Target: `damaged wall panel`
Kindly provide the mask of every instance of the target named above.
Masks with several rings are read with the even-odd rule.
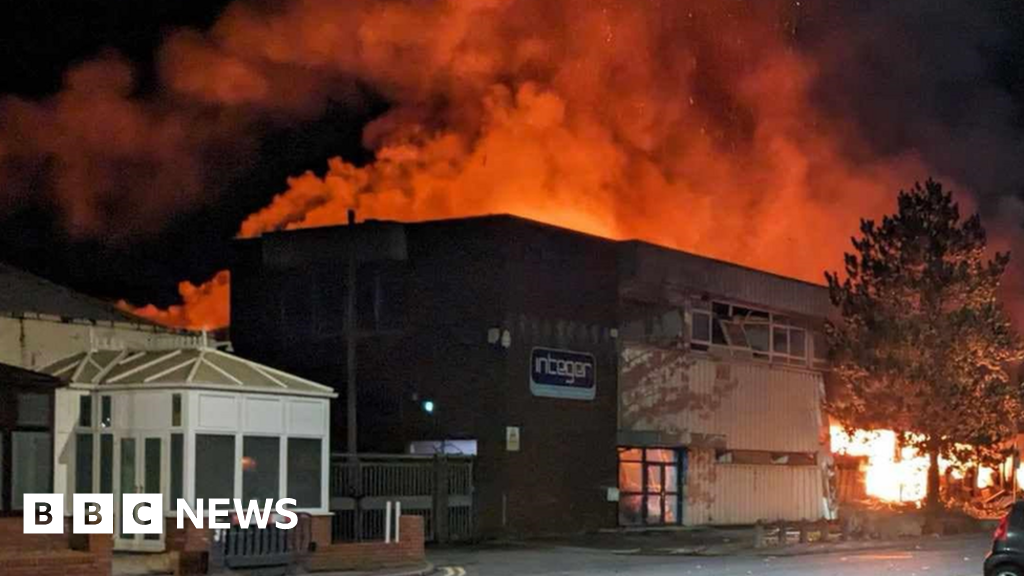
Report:
[[[819,372],[778,367],[750,362],[720,361],[710,356],[626,342],[620,357],[620,429],[631,432],[656,431],[680,436],[724,436],[724,445],[730,449],[817,453],[820,448],[822,376]]]
[[[770,466],[716,463],[713,449],[690,449],[686,486],[686,510],[682,518],[685,525],[720,525],[751,524],[761,520],[771,521],[784,520],[811,520],[827,517],[828,513],[821,477],[821,469],[816,466]]]

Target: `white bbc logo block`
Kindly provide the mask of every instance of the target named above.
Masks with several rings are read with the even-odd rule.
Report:
[[[113,494],[73,494],[73,534],[114,534],[114,515]]]
[[[163,530],[163,498],[161,494],[124,494],[122,500],[122,532],[126,534],[161,534]]]
[[[31,494],[25,493],[23,497],[23,533],[28,534],[62,534],[64,527],[64,516],[63,512],[64,496],[60,494]]]

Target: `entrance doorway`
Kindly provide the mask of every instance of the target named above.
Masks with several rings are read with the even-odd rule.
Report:
[[[160,436],[125,435],[118,438],[118,453],[114,470],[115,477],[119,479],[115,493],[115,550],[158,552],[164,550],[165,534],[123,534],[122,529],[121,515],[132,511],[121,510],[122,493],[130,493],[163,494],[166,490],[164,464],[164,438]],[[161,515],[160,521],[165,521]]]
[[[619,524],[623,526],[654,525],[673,525],[681,523],[683,510],[683,485],[686,454],[685,449],[659,448],[619,448]]]

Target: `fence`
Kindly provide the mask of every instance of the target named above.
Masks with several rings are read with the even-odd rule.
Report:
[[[337,454],[332,457],[330,484],[331,510],[334,514],[332,535],[335,542],[354,542],[366,540],[380,540],[384,538],[387,501],[400,502],[403,515],[423,516],[425,540],[436,542],[462,541],[473,539],[475,527],[475,509],[473,503],[473,458],[464,456],[358,455]]]
[[[278,566],[299,566],[306,555],[311,552],[311,520],[309,514],[298,514],[297,524],[293,529],[285,530],[273,525],[262,528],[253,526],[246,528],[235,525],[228,529],[215,531],[210,548],[210,572],[214,574],[237,569],[248,569]]]

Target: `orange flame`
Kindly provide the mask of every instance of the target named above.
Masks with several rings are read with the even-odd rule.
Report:
[[[840,426],[832,425],[831,430],[832,453],[853,456],[864,456],[868,457],[866,476],[866,492],[871,497],[890,502],[922,502],[927,494],[927,473],[929,466],[928,458],[907,447],[899,448],[896,434],[890,430],[857,431],[851,436]]]
[[[930,465],[928,457],[907,446],[900,446],[896,434],[889,430],[857,430],[850,436],[842,426],[832,424],[830,428],[831,446],[833,454],[867,457],[865,488],[869,497],[888,502],[913,503],[923,502],[927,494],[927,475]],[[994,485],[999,474],[998,470],[985,466],[978,466],[976,488],[983,489]],[[941,457],[939,463],[940,474],[945,474],[948,470],[954,479],[962,479],[964,475],[964,464],[957,464]],[[1016,472],[1018,480],[1024,480],[1024,465]]]
[[[308,0],[271,12],[234,4],[208,35],[177,34],[164,49],[161,62],[164,81],[182,98],[228,106],[309,109],[309,98],[294,98],[295,86],[310,87],[310,69],[328,78],[356,78],[378,90],[392,104],[388,112],[364,128],[364,140],[376,159],[363,167],[333,157],[322,176],[310,172],[288,179],[288,188],[241,224],[239,235],[246,238],[273,230],[342,224],[350,207],[364,218],[416,220],[506,212],[612,238],[638,238],[819,283],[824,269],[840,268],[842,255],[862,216],[874,217],[891,210],[896,190],[929,173],[915,156],[875,157],[846,123],[821,113],[810,94],[817,63],[794,49],[779,20],[788,3],[736,5],[709,0],[661,4],[596,2],[577,0],[490,0],[419,3]],[[143,315],[191,326],[227,323],[227,290],[191,287],[181,310],[143,309]],[[303,94],[329,92],[324,80]]]
[[[134,307],[122,299],[116,304],[125,310],[163,325],[178,328],[203,329],[211,330],[224,327],[229,324],[230,310],[230,293],[229,284],[230,276],[228,271],[219,271],[213,279],[197,286],[188,281],[181,281],[178,288],[182,301],[182,305],[173,305],[166,309],[161,309],[151,304],[141,307]]]

